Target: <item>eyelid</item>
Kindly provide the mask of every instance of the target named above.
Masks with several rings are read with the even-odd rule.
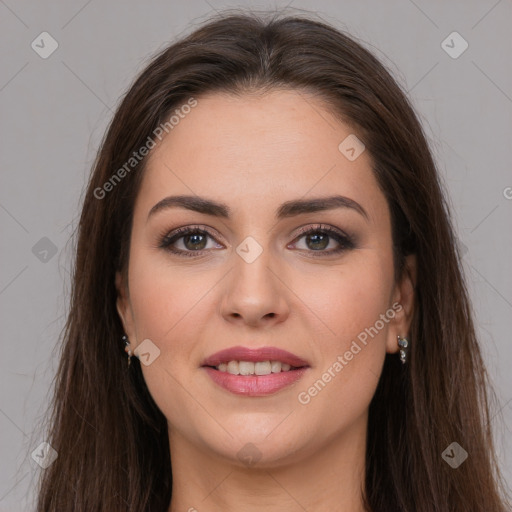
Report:
[[[342,230],[331,225],[320,223],[315,224],[309,224],[299,227],[295,234],[295,238],[299,237],[310,232],[323,231],[330,233],[335,233],[342,237],[348,239],[346,240],[352,241],[352,236]]]
[[[222,237],[214,229],[204,225],[187,225],[171,230],[164,230],[158,237],[159,242],[157,246],[166,250],[167,245],[180,239],[190,233],[203,233],[207,235],[217,243],[221,243],[217,239]],[[185,251],[188,252],[194,252],[198,254],[202,251]]]

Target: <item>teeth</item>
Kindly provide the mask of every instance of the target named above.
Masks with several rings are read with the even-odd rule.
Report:
[[[282,367],[282,363],[279,361],[271,361],[271,369],[272,373],[277,373],[281,372]]]
[[[232,360],[232,361],[221,363],[216,367],[217,370],[235,375],[242,375],[246,376],[251,375],[268,375],[272,373],[278,373],[288,371],[292,368],[289,364],[274,360],[272,361],[251,362],[245,361],[238,361]]]
[[[271,365],[270,361],[265,361],[263,362],[256,362],[254,366],[254,373],[257,375],[266,375],[271,374]]]
[[[239,365],[238,361],[229,361],[227,365],[227,372],[231,374],[238,375],[239,373]]]
[[[254,362],[250,362],[240,361],[238,364],[239,370],[239,374],[242,375],[251,375],[255,373],[255,366]]]

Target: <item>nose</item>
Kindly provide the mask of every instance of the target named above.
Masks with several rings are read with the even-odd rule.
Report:
[[[248,263],[236,253],[233,255],[234,266],[224,283],[225,287],[221,304],[221,313],[225,320],[232,323],[242,324],[253,327],[269,327],[285,321],[289,314],[288,294],[289,290],[278,275],[276,263],[270,258],[269,251],[265,250],[255,261]]]

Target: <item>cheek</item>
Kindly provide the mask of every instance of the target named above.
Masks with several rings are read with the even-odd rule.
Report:
[[[130,294],[137,334],[138,343],[146,339],[153,341],[160,351],[159,356],[148,366],[141,364],[142,373],[149,391],[156,404],[173,425],[186,431],[190,425],[204,417],[204,411],[193,398],[197,393],[191,380],[191,369],[196,361],[197,354],[194,350],[203,330],[208,306],[208,292],[215,283],[215,279],[209,280],[209,274],[193,272],[186,269],[168,265],[160,259],[141,251],[131,257]]]
[[[207,273],[197,273],[185,266],[172,265],[160,254],[141,249],[134,252],[130,262],[130,295],[139,339],[150,338],[158,344],[163,344],[170,339],[177,340],[181,339],[180,332],[184,330],[190,315],[196,315],[196,309],[200,309],[206,293],[212,286]]]
[[[377,386],[386,351],[386,339],[389,322],[394,316],[389,311],[389,300],[392,283],[392,258],[382,258],[382,252],[368,251],[363,255],[359,255],[344,267],[334,269],[330,276],[316,280],[316,293],[309,293],[308,306],[323,322],[314,322],[322,328],[320,332],[313,331],[312,342],[319,350],[319,363],[308,381],[301,385],[297,392],[297,399],[314,417],[326,419],[333,429],[343,424],[344,419],[357,417],[367,408]],[[304,292],[312,280],[304,283]]]
[[[385,313],[388,307],[392,283],[392,266],[390,258],[382,258],[382,253],[373,250],[362,250],[352,256],[345,265],[306,274],[302,273],[295,278],[293,288],[299,297],[303,297],[309,311],[308,315],[318,328],[319,339],[315,342],[323,344],[322,339],[330,341],[331,348],[342,349],[361,332],[374,325],[381,315]]]

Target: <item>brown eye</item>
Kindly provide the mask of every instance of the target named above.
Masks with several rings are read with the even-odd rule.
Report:
[[[330,240],[330,236],[324,233],[317,233],[311,234],[306,236],[306,244],[313,250],[321,250],[327,248],[329,244]]]
[[[203,250],[206,246],[207,235],[195,233],[196,234],[191,234],[182,236],[184,245],[187,249],[192,250]]]
[[[312,253],[316,252],[315,256],[325,256],[339,253],[355,247],[355,243],[351,237],[336,229],[329,226],[321,226],[310,227],[302,229],[294,244],[296,247],[299,240],[304,239],[305,248],[297,247],[299,250],[304,250]],[[327,250],[326,249],[334,243],[334,248]]]
[[[192,256],[201,255],[204,250],[209,249],[207,246],[209,239],[215,240],[212,234],[205,230],[196,227],[190,226],[188,227],[178,229],[167,235],[162,238],[159,244],[159,247],[177,255]],[[222,248],[221,244],[216,244],[216,248]]]

